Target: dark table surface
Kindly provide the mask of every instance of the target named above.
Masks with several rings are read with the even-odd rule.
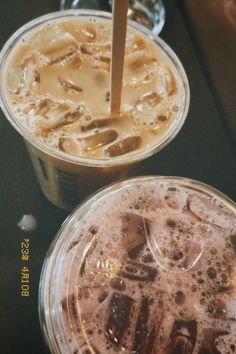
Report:
[[[212,185],[236,201],[236,134],[236,124],[234,119],[236,110],[235,88],[235,71],[236,28],[231,16],[225,16],[223,21],[220,11],[210,11],[213,2],[224,4],[224,0],[184,0],[177,2],[173,1],[166,2],[167,12],[167,21],[161,35],[177,54],[185,67],[189,79],[191,92],[191,101],[189,113],[183,129],[170,145],[156,155],[141,163],[136,174],[143,175],[154,174],[183,176],[196,179]],[[38,318],[38,287],[41,268],[47,250],[56,232],[68,213],[51,205],[43,195],[35,178],[23,141],[0,112],[0,265],[0,304],[0,354],[47,354],[48,350],[43,343]],[[59,3],[55,0],[8,0],[0,3],[0,48],[11,34],[20,26],[37,16],[57,10]],[[25,239],[29,239],[30,251],[28,260],[30,293],[28,297],[21,296],[21,269],[24,263],[21,259],[21,244]],[[32,214],[37,218],[38,226],[34,232],[26,233],[20,230],[17,224],[23,214]]]

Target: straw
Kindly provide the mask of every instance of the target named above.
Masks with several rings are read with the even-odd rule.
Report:
[[[112,50],[111,73],[111,113],[119,113],[120,111],[121,100],[123,71],[125,47],[127,24],[128,0],[113,0],[113,15],[112,38]]]

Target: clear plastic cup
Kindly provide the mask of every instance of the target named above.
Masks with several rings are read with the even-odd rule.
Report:
[[[236,324],[235,320],[236,294],[236,204],[218,191],[207,185],[187,178],[175,177],[148,176],[135,178],[113,184],[93,195],[79,206],[63,224],[49,250],[42,270],[39,291],[39,310],[41,326],[46,341],[52,353],[57,354],[68,353],[78,354],[149,353],[211,353],[215,352],[232,353],[235,342]]]
[[[56,22],[65,19],[74,19],[79,16],[81,18],[86,20],[94,18],[109,21],[111,21],[111,14],[93,10],[69,10],[54,13],[40,17],[28,23],[17,31],[6,43],[1,52],[0,57],[0,101],[3,112],[9,121],[13,126],[23,137],[32,161],[37,178],[44,194],[50,201],[59,207],[67,209],[73,208],[79,200],[98,188],[117,179],[121,179],[127,176],[136,163],[156,153],[162,149],[177,135],[185,121],[189,106],[189,87],[187,78],[184,70],[179,60],[175,54],[164,41],[157,37],[150,31],[136,23],[131,21],[129,26],[131,26],[146,36],[148,40],[152,40],[160,47],[162,52],[173,66],[183,85],[184,95],[180,108],[173,123],[163,136],[159,139],[155,145],[138,153],[129,154],[111,158],[103,159],[89,159],[81,156],[74,156],[48,146],[33,135],[21,124],[15,115],[6,97],[4,89],[5,76],[4,71],[7,65],[7,61],[10,55],[21,38],[41,26],[53,21]]]
[[[130,0],[129,6],[128,17],[132,19],[145,26],[151,30],[157,35],[161,32],[165,22],[165,8],[163,4],[162,0],[148,1],[150,0]],[[80,8],[105,10],[111,10],[112,6],[112,0],[65,0],[60,0],[60,10],[71,9],[76,9]]]

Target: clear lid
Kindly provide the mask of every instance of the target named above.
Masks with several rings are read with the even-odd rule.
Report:
[[[49,251],[42,273],[40,288],[40,315],[42,327],[47,341],[53,353],[91,354],[120,353],[144,354],[165,353],[234,353],[236,325],[236,207],[234,203],[213,188],[196,181],[173,177],[141,177],[114,184],[100,191],[76,209],[63,225]]]

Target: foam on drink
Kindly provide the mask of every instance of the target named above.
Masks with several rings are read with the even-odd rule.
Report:
[[[121,111],[121,115],[111,117],[110,110],[111,24],[104,21],[74,19],[72,20],[58,20],[40,27],[24,36],[18,45],[12,52],[8,60],[5,80],[7,98],[20,123],[41,141],[56,149],[60,149],[68,154],[90,158],[103,159],[120,156],[128,153],[135,154],[143,150],[151,149],[166,133],[173,125],[178,116],[185,98],[184,87],[177,71],[170,60],[156,44],[146,38],[135,30],[130,28],[127,35]]]
[[[56,328],[57,314],[60,313],[60,329],[56,339],[61,351],[86,354],[90,353],[103,354],[123,353],[142,354],[198,354],[236,353],[236,220],[235,209],[215,194],[198,185],[171,179],[143,178],[121,184],[116,190],[110,189],[97,200],[93,200],[77,219],[77,213],[71,219],[75,219],[63,234],[69,234],[64,241],[60,264],[60,270],[56,269],[57,282],[50,284],[50,292],[56,293],[55,299],[51,302],[52,326]],[[55,265],[49,260],[47,272]]]

